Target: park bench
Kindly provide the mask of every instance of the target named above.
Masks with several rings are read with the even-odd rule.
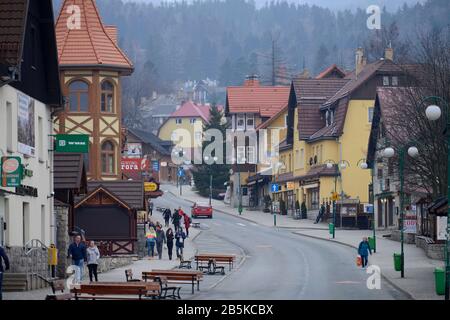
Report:
[[[126,271],[125,269],[126,282],[140,282],[143,280],[137,279],[133,279],[133,273],[131,269],[127,269]]]
[[[135,282],[122,283],[103,282],[105,283],[85,284],[79,285],[72,288],[71,292],[74,296],[75,300],[83,299],[100,300],[141,300],[149,297],[154,299],[159,298],[161,294],[160,289],[160,284],[152,282],[153,283]]]
[[[215,273],[221,273],[219,274],[225,275],[225,267],[223,266],[218,266],[216,260],[214,259],[210,259],[207,265],[201,265],[197,268],[202,271],[206,270],[208,274],[213,275],[217,274]]]
[[[180,263],[178,268],[181,269],[191,269],[192,267],[192,261],[190,260],[184,260],[183,256],[181,254],[180,259]]]
[[[199,267],[203,265],[205,263],[209,263],[211,259],[212,260],[215,260],[216,265],[217,264],[228,264],[230,272],[234,266],[234,262],[236,258],[236,256],[235,255],[225,254],[212,254],[206,253],[204,254],[199,254],[195,256],[195,261],[197,266],[197,270],[199,270]]]
[[[52,290],[52,294],[47,295],[45,300],[70,300],[73,298],[72,294],[64,292],[66,288],[66,280],[55,280],[50,282],[50,285]]]
[[[177,270],[155,270],[148,272],[142,272],[142,277],[144,281],[153,280],[158,277],[165,277],[169,283],[186,284],[192,284],[192,295],[195,291],[195,285],[197,282],[197,291],[201,290],[200,289],[200,282],[203,277],[203,273],[199,271]]]
[[[171,298],[176,299],[181,299],[180,292],[181,287],[179,286],[170,286],[168,285],[168,281],[166,276],[159,276],[161,277],[156,277],[155,276],[154,281],[159,283],[161,292],[160,298],[163,299]],[[168,291],[172,291],[172,293],[168,295]]]

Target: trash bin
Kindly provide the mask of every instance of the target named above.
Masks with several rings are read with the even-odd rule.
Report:
[[[401,254],[395,253],[393,254],[394,262],[395,271],[401,271]]]
[[[435,268],[434,272],[435,278],[435,286],[436,294],[439,295],[444,295],[445,293],[445,270],[444,270],[440,268]]]
[[[335,227],[333,223],[329,223],[329,232],[330,234],[334,234],[334,229]]]
[[[368,242],[371,249],[372,250],[374,250],[375,246],[375,239],[372,237],[368,237]]]

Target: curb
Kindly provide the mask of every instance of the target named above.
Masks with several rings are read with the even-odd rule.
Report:
[[[300,232],[292,232],[294,235],[301,236],[324,241],[334,243],[345,246],[355,249],[357,249],[357,247],[340,241],[332,240],[316,236],[303,234]],[[405,295],[408,299],[412,300],[416,300],[412,295],[412,294],[399,287],[399,286],[394,283],[388,278],[383,274],[381,274],[381,277],[385,280],[393,287],[400,292]]]

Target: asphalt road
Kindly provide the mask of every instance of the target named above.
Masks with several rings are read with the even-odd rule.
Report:
[[[356,267],[355,263],[356,253],[354,249],[340,245],[297,235],[288,230],[263,226],[215,211],[213,219],[197,219],[201,224],[202,232],[194,241],[200,252],[234,253],[240,256],[236,268],[225,276],[206,276],[200,292],[188,298],[210,300],[220,299],[257,300],[297,299],[342,299],[346,300],[399,299],[407,299],[403,294],[381,278],[381,289],[368,289],[366,284],[369,276],[366,271]],[[181,206],[186,212],[190,212],[190,203],[167,192],[164,196],[155,201],[156,206],[168,206],[173,209]]]

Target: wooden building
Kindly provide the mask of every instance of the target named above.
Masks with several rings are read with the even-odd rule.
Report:
[[[64,0],[56,25],[56,34],[60,67],[60,77],[63,94],[66,98],[65,110],[60,114],[55,122],[55,133],[80,134],[86,134],[90,136],[90,152],[86,154],[84,160],[89,180],[116,180],[121,179],[121,170],[120,163],[122,148],[121,125],[121,90],[120,77],[131,74],[133,70],[132,63],[118,46],[117,39],[117,28],[113,26],[106,26],[102,22],[94,0]],[[70,5],[78,8],[80,14],[78,19],[74,19],[73,24],[68,24],[70,17]]]

